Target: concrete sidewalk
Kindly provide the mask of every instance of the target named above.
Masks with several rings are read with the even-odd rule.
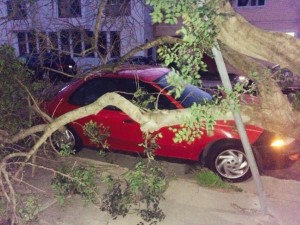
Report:
[[[190,179],[177,179],[171,182],[169,187],[165,195],[165,200],[161,202],[161,206],[166,215],[166,219],[157,224],[164,225],[300,225],[300,181],[281,180],[274,178],[262,176],[262,179],[267,198],[268,214],[261,214],[259,201],[254,182],[255,181],[251,180],[237,185],[245,191],[241,192],[227,192],[220,190],[212,190],[201,187]],[[75,198],[63,208],[59,206],[55,205],[43,212],[37,224],[46,225],[129,225],[136,225],[142,220],[134,214],[127,215],[125,218],[120,217],[113,221],[106,213],[100,211],[96,206],[90,205],[85,205],[79,198]]]
[[[300,225],[300,181],[288,180],[278,179],[271,177],[266,176],[262,176],[262,179],[267,199],[267,204],[269,213],[273,215],[278,220],[280,224],[285,225]],[[242,183],[240,183],[239,186],[248,193],[256,194],[256,188],[253,180],[250,181]]]

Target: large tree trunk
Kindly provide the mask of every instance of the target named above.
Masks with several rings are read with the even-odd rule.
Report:
[[[243,113],[250,117],[250,123],[278,133],[295,137],[300,137],[300,116],[298,111],[294,111],[286,95],[283,95],[280,88],[274,79],[270,75],[268,70],[256,61],[229,48],[224,45],[222,48],[223,55],[230,64],[237,68],[245,74],[251,79],[254,80],[258,90],[258,95],[260,99],[260,104],[248,104],[242,105],[242,113]],[[252,77],[254,71],[261,76],[258,77]]]
[[[224,17],[220,17],[220,21],[221,27],[218,39],[229,47],[242,54],[259,59],[274,63],[279,64],[283,67],[287,67],[292,70],[295,74],[300,75],[300,40],[289,35],[281,33],[263,30],[252,25],[248,22],[240,15],[233,10],[229,2],[222,0],[226,2],[224,7],[221,8]]]
[[[294,111],[286,96],[282,94],[281,90],[274,79],[271,78],[270,72],[262,61],[254,60],[254,58],[266,61],[286,67],[292,70],[296,75],[300,75],[300,40],[285,34],[262,30],[252,25],[241,16],[234,12],[229,2],[226,1],[225,6],[221,8],[224,17],[219,21],[221,24],[218,39],[221,44],[221,49],[226,60],[234,67],[240,71],[249,78],[254,80],[259,91],[260,105],[248,105],[243,107],[243,113],[246,113],[251,119],[251,123],[258,125],[272,131],[283,134],[295,137],[300,137],[300,116],[298,111]],[[258,78],[252,76],[255,72],[258,76]]]

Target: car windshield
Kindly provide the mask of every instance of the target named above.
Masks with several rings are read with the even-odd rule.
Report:
[[[185,108],[191,107],[193,104],[194,103],[200,104],[204,102],[204,101],[208,101],[212,100],[212,96],[208,93],[200,89],[199,87],[192,85],[190,85],[190,84],[186,86],[183,92],[179,98],[176,100],[181,103],[181,105]],[[174,86],[171,86],[167,81],[167,73],[156,80],[155,81],[161,88],[166,90],[172,93],[173,97],[174,96],[173,94]]]

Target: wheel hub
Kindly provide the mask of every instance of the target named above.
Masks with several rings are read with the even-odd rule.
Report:
[[[75,140],[74,136],[71,131],[69,131],[68,129],[62,132],[59,131],[57,132],[52,135],[52,141],[55,147],[59,148],[57,149],[60,150],[62,146],[63,145],[68,145],[70,149],[73,149],[75,146]]]
[[[215,166],[219,174],[226,178],[233,179],[239,178],[246,174],[247,173],[249,169],[249,165],[245,154],[239,150],[231,149],[230,149],[223,152],[218,155],[215,161]]]

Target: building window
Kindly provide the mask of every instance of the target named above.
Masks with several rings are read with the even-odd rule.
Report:
[[[38,51],[37,40],[37,35],[36,31],[32,31],[28,32],[18,32],[17,35],[18,42],[19,52],[20,55],[28,53],[35,53]]]
[[[29,53],[36,53],[37,51],[37,43],[36,32],[34,31],[29,32],[27,33],[28,37],[28,41]]]
[[[92,49],[93,43],[92,44],[94,37],[94,32],[89,30],[85,30],[83,37],[84,47],[85,51],[86,51],[84,56],[87,57],[94,57],[94,49]]]
[[[58,14],[59,18],[68,18],[77,17],[81,17],[81,4],[80,0],[58,0]]]
[[[100,56],[105,57],[107,54],[107,32],[103,31],[101,32],[99,32],[98,40],[97,44],[98,42],[98,51],[100,55]]]
[[[101,31],[98,35],[97,46],[98,50],[97,54],[101,57],[106,57],[108,51],[107,50],[107,32],[105,31]],[[94,57],[94,55],[95,49],[92,49],[92,42],[94,39],[95,38],[94,33],[95,32],[87,30],[85,31],[84,40],[84,47],[85,51],[89,50],[86,54],[85,56],[88,57]]]
[[[25,54],[27,53],[26,42],[26,32],[18,32],[17,37],[18,41],[19,55]]]
[[[27,17],[27,15],[26,2],[22,0],[10,0],[12,1],[7,1],[7,14],[9,19],[18,20],[26,19]]]
[[[250,6],[261,6],[265,5],[265,0],[238,0],[237,2],[237,6],[239,7]]]
[[[47,42],[47,38],[48,40],[46,33],[44,32],[39,32],[38,34],[37,32],[38,47],[39,51],[47,51],[48,47]]]
[[[49,42],[48,44],[51,51],[58,51],[58,36],[57,32],[49,32]]]
[[[111,57],[120,57],[121,53],[121,45],[120,32],[116,31],[112,31],[114,32],[110,32],[110,41],[111,53]]]
[[[33,30],[28,32],[23,31],[17,33],[18,45],[20,55],[28,53],[35,53],[43,51],[50,51],[57,52],[61,51],[70,54],[72,53],[74,57],[78,57],[82,56],[87,57],[95,57],[95,49],[93,48],[94,32],[89,30],[71,29],[64,29],[58,32],[49,32],[48,34],[44,32],[38,32]],[[110,41],[111,51],[111,56],[114,57],[120,56],[120,32],[115,31],[110,33],[111,37]],[[102,30],[99,34],[97,43],[98,45],[98,55],[106,57],[108,52],[107,47],[107,32],[102,32]],[[83,49],[86,52],[83,56]]]
[[[61,30],[60,35],[61,50],[69,52],[70,50],[69,32],[69,30]]]
[[[108,16],[114,17],[121,16],[130,16],[131,14],[131,1],[129,0],[108,0],[107,3],[105,10],[105,15]]]
[[[92,49],[92,41],[94,37],[93,31],[76,29],[71,29],[73,30],[63,30],[60,32],[60,36],[61,50],[69,52],[71,50],[74,55],[74,57],[82,57],[80,56],[89,57],[94,57],[94,55],[95,49]],[[90,50],[83,55],[82,56],[83,53],[83,51]]]
[[[82,52],[82,44],[81,46],[82,41],[81,34],[80,30],[73,30],[71,33],[72,45],[74,56],[76,55],[79,56]]]

